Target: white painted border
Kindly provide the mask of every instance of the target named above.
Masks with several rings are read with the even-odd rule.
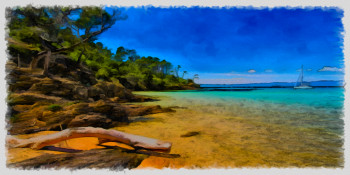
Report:
[[[350,40],[349,36],[350,22],[350,1],[344,0],[238,0],[234,1],[214,0],[165,0],[161,1],[153,0],[102,0],[61,0],[57,1],[47,0],[36,0],[34,3],[33,0],[1,0],[0,17],[1,25],[0,36],[0,45],[1,49],[0,56],[0,107],[1,111],[0,126],[0,156],[0,174],[51,174],[108,174],[114,174],[116,173],[108,170],[79,170],[75,171],[63,170],[58,171],[54,170],[50,170],[30,171],[7,169],[5,163],[6,159],[4,146],[6,133],[4,119],[5,113],[7,109],[5,101],[7,93],[6,90],[5,74],[4,67],[7,57],[5,52],[6,48],[5,35],[4,26],[5,28],[5,7],[11,6],[31,4],[35,6],[42,5],[106,5],[129,6],[145,6],[150,5],[158,7],[181,6],[210,6],[208,7],[217,6],[221,7],[226,6],[249,6],[257,8],[262,7],[298,7],[302,8],[309,7],[338,7],[345,11],[343,21],[345,31],[344,36],[344,46],[345,70],[345,80],[347,84],[345,95],[345,115],[344,119],[345,123],[345,167],[342,169],[310,168],[304,169],[293,168],[281,169],[274,168],[266,169],[253,169],[249,168],[243,169],[221,169],[199,170],[190,170],[184,169],[174,170],[170,169],[156,170],[125,170],[117,173],[123,174],[215,174],[255,174],[264,175],[283,174],[294,175],[306,174],[311,175],[332,174],[341,175],[350,174],[350,161],[349,157],[350,153],[349,149],[350,119],[350,94],[349,90],[350,72]]]

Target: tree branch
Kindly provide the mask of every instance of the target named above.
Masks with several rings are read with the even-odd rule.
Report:
[[[7,146],[12,147],[18,148],[29,147],[33,149],[40,149],[46,146],[50,145],[66,140],[83,137],[98,137],[101,143],[104,142],[120,142],[134,147],[138,147],[147,149],[154,150],[170,151],[172,143],[168,142],[162,141],[155,139],[126,133],[115,130],[107,130],[102,128],[86,127],[80,127],[76,128],[71,128],[52,134],[39,136],[27,139],[22,139],[16,138],[12,136],[7,136],[6,141]]]

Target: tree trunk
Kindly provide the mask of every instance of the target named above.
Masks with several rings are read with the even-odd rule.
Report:
[[[132,153],[124,152],[119,149],[93,149],[89,150],[70,154],[45,154],[18,162],[8,163],[7,166],[9,168],[13,168],[29,170],[35,169],[39,170],[49,168],[53,170],[56,169],[64,169],[62,168],[73,170],[90,168],[88,169],[100,169],[119,170],[134,168],[138,167],[144,159],[145,159],[149,156],[143,154],[137,153]]]
[[[40,149],[46,146],[54,144],[65,140],[82,137],[95,137],[99,138],[100,143],[107,142],[119,142],[135,147],[139,147],[147,149],[154,150],[170,151],[172,143],[168,142],[162,141],[155,139],[126,133],[114,130],[108,130],[100,128],[88,127],[79,127],[77,128],[71,128],[52,134],[35,137],[27,139],[22,139],[16,138],[12,136],[7,136],[6,141],[7,146],[12,147],[20,148],[27,147],[34,149]]]
[[[83,49],[80,54],[77,61],[77,65],[79,65],[81,61],[81,58],[85,51],[85,49]]]
[[[49,72],[48,71],[49,65],[51,54],[51,50],[48,50],[48,51],[45,57],[44,64],[44,70],[43,75],[48,76]]]
[[[38,63],[45,55],[38,55],[40,56],[33,57],[32,62],[31,60],[30,66],[32,70],[36,68]]]

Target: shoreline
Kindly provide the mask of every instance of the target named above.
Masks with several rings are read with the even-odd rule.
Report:
[[[343,157],[341,137],[323,130],[308,128],[288,126],[281,125],[279,121],[267,123],[253,118],[246,118],[243,116],[230,114],[220,113],[220,109],[224,109],[226,106],[212,100],[204,104],[212,103],[220,106],[205,106],[201,107],[197,106],[201,102],[190,98],[186,100],[177,94],[173,94],[174,97],[167,96],[163,93],[149,93],[136,92],[144,95],[155,95],[160,101],[147,102],[146,105],[152,105],[171,106],[182,101],[180,108],[176,108],[176,113],[162,113],[150,115],[151,119],[140,122],[131,123],[130,125],[119,128],[126,132],[132,132],[135,134],[143,133],[151,137],[156,137],[162,139],[170,138],[167,140],[173,143],[172,153],[179,154],[184,157],[173,160],[166,161],[155,158],[150,158],[141,164],[139,168],[155,167],[186,168],[196,167],[207,168],[214,166],[218,168],[237,167],[304,167],[342,167],[344,161]],[[180,136],[190,132],[199,132],[200,134],[186,138]],[[246,111],[245,107],[237,106],[242,112]],[[195,105],[191,108],[187,108],[186,105],[190,104]],[[189,96],[188,91],[184,93],[188,98]],[[204,152],[208,152],[205,157],[202,156]],[[318,156],[322,152],[323,156]],[[316,161],[309,161],[312,159]]]
[[[142,160],[136,169],[189,168],[213,168],[268,167],[277,167],[281,168],[294,167],[342,167],[342,163],[343,152],[323,152],[330,148],[338,148],[330,145],[339,143],[332,141],[327,141],[327,146],[322,139],[333,139],[334,135],[329,135],[325,132],[323,138],[317,138],[318,134],[322,130],[305,130],[298,128],[285,127],[277,123],[265,123],[254,118],[248,119],[243,116],[220,113],[220,110],[225,108],[225,104],[219,103],[212,100],[202,104],[202,102],[183,98],[175,94],[176,98],[164,95],[163,92],[154,91],[149,95],[143,95],[148,98],[157,99],[152,101],[126,103],[132,105],[152,106],[159,105],[162,107],[167,107],[171,106],[177,112],[149,114],[141,117],[130,117],[131,121],[128,125],[118,126],[112,129],[130,133],[172,142],[173,144],[170,154],[180,154],[181,158],[167,158],[150,156]],[[141,95],[149,93],[144,91],[137,91],[135,95]],[[233,109],[245,111],[245,107],[237,106]],[[182,92],[188,96],[191,91]],[[182,100],[181,106],[175,106],[172,104],[179,104]],[[323,156],[316,156],[322,151]],[[217,105],[212,106],[207,106],[212,103]],[[194,107],[186,106],[190,104]],[[313,162],[309,160],[318,160]],[[65,142],[60,145],[64,146]],[[190,133],[197,133],[193,135]]]

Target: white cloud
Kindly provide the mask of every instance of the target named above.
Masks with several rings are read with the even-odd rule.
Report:
[[[334,72],[341,72],[344,70],[341,68],[326,66],[324,66],[324,67],[318,70],[318,72],[323,72],[327,71]]]
[[[257,71],[253,69],[251,69],[247,71],[249,72],[247,73],[255,73]]]
[[[266,69],[265,72],[269,73],[274,72],[270,69]]]

